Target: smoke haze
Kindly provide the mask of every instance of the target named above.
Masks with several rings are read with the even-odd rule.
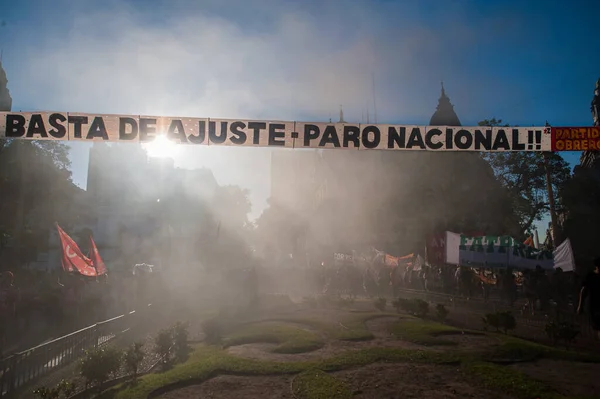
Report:
[[[249,4],[241,1],[167,2],[108,2],[100,8],[88,3],[65,1],[43,12],[54,13],[59,9],[58,25],[43,22],[45,34],[19,48],[17,62],[14,48],[4,52],[9,62],[20,66],[8,72],[15,108],[26,104],[29,109],[77,110],[81,112],[306,120],[337,120],[339,105],[343,104],[347,121],[359,121],[369,108],[373,120],[373,95],[371,75],[375,76],[378,120],[425,124],[435,108],[441,75],[451,82],[448,87],[462,87],[451,93],[461,115],[480,102],[467,87],[481,87],[484,76],[468,75],[456,68],[449,55],[463,55],[469,46],[482,44],[501,27],[502,16],[471,20],[462,2],[445,5],[441,24],[423,24],[422,9],[408,2],[401,4],[382,3],[377,9],[369,2],[346,3],[342,8],[337,1],[295,4],[291,2],[260,1]],[[209,166],[221,184],[238,184],[251,189],[255,217],[269,195],[269,150],[188,149],[182,150],[177,159],[177,165],[186,168]],[[78,165],[86,160],[86,148],[74,150],[74,178],[81,184],[86,170]],[[11,20],[6,28],[15,33],[26,28]],[[442,11],[432,8],[432,19]],[[510,87],[498,85],[497,90],[507,91]]]
[[[435,109],[441,78],[464,125],[501,113],[514,124],[541,124],[549,116],[532,117],[531,105],[514,107],[515,99],[528,99],[530,94],[548,86],[536,66],[547,65],[547,51],[522,45],[525,35],[533,42],[551,33],[552,19],[529,19],[523,5],[498,5],[476,6],[468,1],[426,2],[354,1],[341,6],[339,1],[191,1],[108,1],[101,3],[65,0],[48,3],[31,0],[23,10],[16,4],[0,4],[4,22],[0,37],[15,110],[48,109],[103,113],[309,120],[337,120],[339,105],[343,103],[346,120],[356,122],[364,118],[368,107],[373,120],[373,94],[371,76],[375,76],[378,121],[426,124]],[[220,184],[236,184],[251,189],[254,217],[260,213],[269,194],[270,149],[209,149],[185,148],[177,155],[177,165],[184,168],[211,167]],[[74,144],[72,156],[75,182],[85,187],[87,156],[86,146]],[[569,25],[569,12],[561,12],[562,26]],[[565,77],[565,70],[553,72],[553,80]],[[566,111],[563,107],[552,115],[558,120]],[[544,103],[537,100],[536,107],[544,108]],[[587,103],[577,107],[586,111]]]

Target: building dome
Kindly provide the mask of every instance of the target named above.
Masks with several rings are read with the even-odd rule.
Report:
[[[10,95],[9,91],[7,87],[8,80],[5,72],[0,61],[0,111],[7,112],[11,111],[12,105],[12,99]]]
[[[442,82],[441,93],[440,97],[438,101],[438,105],[436,110],[432,116],[429,123],[430,126],[461,126],[461,123],[459,119],[454,110],[454,108],[448,96],[446,95],[444,87]]]

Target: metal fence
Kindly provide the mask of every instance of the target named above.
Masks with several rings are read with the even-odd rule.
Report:
[[[0,398],[6,397],[12,392],[25,385],[82,357],[88,349],[102,347],[116,338],[130,331],[151,308],[150,304],[147,309],[140,312],[133,311],[95,324],[48,342],[12,355],[0,360]]]

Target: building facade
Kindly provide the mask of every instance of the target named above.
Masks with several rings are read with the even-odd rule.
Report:
[[[487,163],[476,153],[401,151],[314,151],[311,157],[304,158],[305,166],[295,166],[297,150],[280,151],[272,160],[272,195],[274,202],[286,197],[293,215],[303,215],[305,226],[304,246],[296,246],[310,253],[328,253],[368,249],[371,244],[398,256],[417,251],[423,251],[425,237],[439,231],[451,230],[460,231],[478,229],[513,234],[509,227],[504,229],[498,217],[490,216],[490,209],[495,209],[497,214],[508,214],[510,210],[502,208],[502,190]],[[446,126],[461,126],[461,122],[442,84],[437,106],[429,121],[429,125]],[[297,183],[309,177],[310,184]],[[290,170],[295,173],[278,173],[282,170]],[[339,122],[344,123],[342,115]]]
[[[183,256],[196,248],[200,237],[208,230],[213,231],[210,209],[218,185],[211,171],[207,169],[186,170],[174,167],[174,159],[148,157],[146,151],[138,145],[95,143],[90,150],[88,173],[87,193],[95,208],[94,223],[79,228],[90,229],[108,266],[124,267],[143,262],[161,264],[166,267],[171,261],[171,254],[175,252]]]

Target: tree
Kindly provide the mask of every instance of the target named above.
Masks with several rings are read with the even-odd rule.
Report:
[[[591,264],[591,260],[599,255],[597,239],[600,235],[600,201],[600,171],[596,168],[584,168],[577,166],[572,179],[566,183],[558,194],[565,211],[566,217],[563,228],[565,237],[569,238],[578,262]]]
[[[570,180],[570,169],[567,162],[558,154],[550,152],[545,153],[537,152],[513,151],[509,152],[483,153],[482,157],[490,164],[497,178],[506,190],[518,219],[523,236],[530,231],[534,222],[542,219],[548,212],[549,208],[544,157],[548,159],[548,165],[554,194],[558,193],[561,188]],[[493,118],[479,122],[479,126],[509,126],[498,119]],[[558,210],[562,205],[559,197],[555,201]]]
[[[230,268],[239,266],[248,261],[251,253],[250,238],[254,226],[249,220],[248,216],[251,210],[251,203],[249,199],[249,191],[238,186],[229,185],[218,187],[212,199],[208,205],[210,210],[208,226],[214,226],[214,245],[210,246],[211,258],[217,268]]]
[[[48,234],[55,221],[67,224],[75,223],[81,215],[88,211],[82,206],[73,206],[80,198],[83,191],[74,185],[71,179],[70,164],[68,156],[69,148],[65,143],[51,141],[0,140],[0,190],[3,194],[0,198],[0,235],[3,239],[0,248],[0,255],[11,264],[20,264],[35,260],[38,252],[46,249]],[[19,240],[15,242],[17,235]]]
[[[221,228],[225,228],[242,234],[243,230],[251,229],[251,224],[248,217],[251,210],[251,203],[249,199],[249,191],[238,186],[232,185],[218,187],[215,194],[213,210],[221,225]]]
[[[482,232],[489,234],[519,234],[521,230],[506,190],[496,177],[489,163],[477,153],[458,152],[376,151],[326,151],[313,165],[302,165],[303,170],[316,170],[314,187],[308,190],[304,188],[288,194],[301,197],[294,201],[300,209],[278,209],[273,205],[257,220],[258,232],[281,252],[288,251],[296,233],[303,233],[307,243],[308,252],[331,256],[333,252],[350,250],[367,251],[371,246],[394,255],[405,255],[412,252],[423,253],[427,236],[433,233],[442,233],[447,230],[463,233]]]
[[[255,225],[255,244],[262,254],[268,257],[273,257],[279,254],[289,254],[294,252],[294,241],[298,234],[302,229],[303,225],[298,217],[290,210],[274,202],[270,198],[269,205],[256,220]]]

